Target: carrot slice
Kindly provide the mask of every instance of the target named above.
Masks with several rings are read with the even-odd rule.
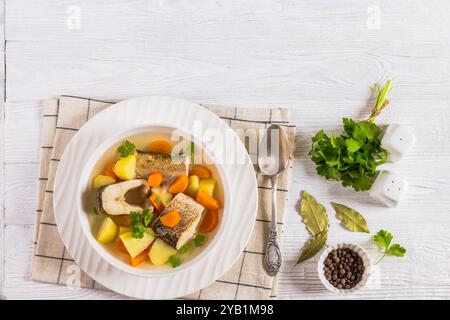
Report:
[[[164,140],[153,140],[149,145],[149,151],[152,152],[159,153],[170,154],[172,150],[172,146],[171,145],[168,141]]]
[[[148,251],[147,249],[145,250],[135,257],[134,258],[130,257],[130,264],[134,267],[135,267],[142,263],[147,257],[148,259]]]
[[[188,185],[188,179],[187,175],[183,174],[182,174],[169,186],[168,191],[171,193],[180,193],[184,192],[187,189]]]
[[[115,163],[113,163],[107,167],[104,173],[104,175],[105,175],[109,176],[113,178],[117,181],[121,181],[120,180],[114,172],[113,169],[115,165]]]
[[[211,171],[206,167],[202,165],[194,165],[190,170],[190,175],[197,175],[198,177],[203,179],[210,178],[212,174],[211,175]]]
[[[148,185],[151,187],[157,187],[161,185],[163,178],[163,177],[160,172],[155,172],[151,174],[150,174],[148,178]]]
[[[219,209],[219,202],[214,198],[210,196],[205,192],[204,191],[200,191],[197,193],[196,200],[196,201],[202,205],[207,209],[211,210],[215,210]]]
[[[116,242],[116,247],[117,251],[121,252],[122,253],[128,253],[127,249],[126,248],[121,240],[120,240]]]
[[[207,210],[199,227],[199,232],[205,233],[213,231],[216,227],[218,223],[218,214],[217,210]]]
[[[150,201],[155,208],[158,213],[161,213],[164,209],[165,208],[164,205],[161,200],[159,195],[153,192],[149,198]]]
[[[167,227],[172,228],[178,225],[180,221],[180,214],[178,211],[174,210],[173,210],[168,213],[160,217],[160,220],[163,225]]]

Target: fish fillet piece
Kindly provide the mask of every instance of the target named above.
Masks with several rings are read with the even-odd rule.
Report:
[[[187,167],[184,156],[179,156],[180,163],[173,162],[171,155],[159,153],[150,152],[146,152],[138,150],[136,154],[136,177],[142,179],[147,179],[150,174],[154,172],[158,172],[162,174],[163,178],[166,180],[170,180],[174,179],[183,174],[186,174],[187,170]]]
[[[140,212],[144,210],[143,206],[129,203],[125,197],[128,192],[134,192],[134,198],[140,198],[142,201],[147,198],[150,190],[146,180],[142,179],[134,179],[113,184],[100,188],[98,191],[99,208],[104,212],[111,215],[123,215],[128,214],[133,211],[136,212]]]
[[[180,222],[176,227],[172,228],[167,227],[162,224],[159,218],[155,221],[154,229],[157,235],[168,244],[178,250],[194,236],[204,210],[204,207],[188,196],[182,193],[178,193],[171,201],[161,214],[160,217],[174,210],[178,211],[180,214]]]

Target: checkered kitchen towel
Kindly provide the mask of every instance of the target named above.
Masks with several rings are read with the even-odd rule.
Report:
[[[70,140],[83,125],[87,121],[98,112],[110,106],[113,102],[67,96],[62,96],[59,100],[44,100],[43,113],[43,124],[40,166],[38,206],[36,217],[36,226],[35,243],[32,272],[32,280],[61,285],[68,285],[107,290],[80,270],[65,248],[56,227],[53,209],[53,191],[55,174],[61,157]],[[259,205],[255,226],[250,241],[238,260],[226,274],[208,287],[185,298],[193,299],[266,299],[276,297],[276,279],[267,275],[262,264],[266,241],[270,225],[271,208],[270,181],[257,173],[258,183]],[[264,128],[273,122],[285,126],[291,149],[291,156],[294,150],[295,128],[289,121],[288,110],[283,108],[269,109],[234,108],[212,107],[206,107],[218,115],[233,129]],[[278,212],[279,235],[281,234],[292,168],[292,159],[290,167],[279,179]],[[255,160],[256,154],[249,154]]]

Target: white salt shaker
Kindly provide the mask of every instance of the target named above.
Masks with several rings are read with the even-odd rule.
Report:
[[[369,191],[370,196],[375,199],[390,207],[394,207],[397,206],[407,193],[408,185],[407,181],[400,175],[396,173],[387,170],[385,171],[381,171]]]
[[[381,142],[383,147],[388,151],[389,155],[389,162],[396,162],[400,160],[404,155],[410,151],[414,144],[416,140],[415,135],[407,127],[396,124],[393,124],[388,126],[382,138]]]

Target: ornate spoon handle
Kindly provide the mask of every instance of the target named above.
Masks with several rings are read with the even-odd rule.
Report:
[[[276,209],[277,176],[271,177],[272,187],[272,210],[271,226],[266,247],[266,251],[264,259],[264,266],[267,272],[271,276],[275,276],[278,272],[281,266],[282,258],[280,248],[278,243],[277,234]]]

